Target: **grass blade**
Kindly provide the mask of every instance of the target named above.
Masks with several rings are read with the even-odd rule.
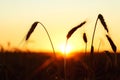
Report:
[[[105,21],[102,15],[100,14],[99,13],[98,17],[100,20],[104,28],[107,32],[109,32]]]
[[[116,52],[117,48],[113,41],[112,40],[107,34],[106,36],[110,44],[113,51]]]
[[[73,28],[69,31],[67,35],[67,39],[69,39],[74,32],[79,28],[83,26],[86,22],[85,20],[84,22],[83,22],[77,26]]]
[[[34,22],[31,27],[26,36],[26,40],[28,40],[31,34],[32,34],[36,27],[39,22]]]

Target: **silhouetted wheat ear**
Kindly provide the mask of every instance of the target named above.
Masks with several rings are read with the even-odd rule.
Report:
[[[87,42],[87,38],[86,33],[83,33],[83,39],[86,44]]]
[[[100,13],[98,16],[98,20],[99,18],[104,28],[107,32],[109,32],[105,21],[102,15]]]
[[[68,40],[74,32],[79,28],[83,26],[86,22],[85,20],[84,22],[83,22],[77,26],[71,29],[68,33],[66,37],[67,37]]]
[[[117,48],[113,41],[112,40],[107,34],[106,36],[111,46],[113,51],[116,52]]]
[[[39,22],[34,22],[31,27],[26,36],[26,40],[28,40],[30,36],[36,27]]]

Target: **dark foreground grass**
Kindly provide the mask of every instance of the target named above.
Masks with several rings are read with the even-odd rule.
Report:
[[[50,54],[42,53],[42,52],[38,54],[39,53],[27,52],[0,52],[0,80],[64,80],[64,59],[63,57],[59,57],[57,61],[53,61],[52,58],[53,58]],[[78,55],[83,53],[80,53],[75,56],[68,59],[67,60],[67,65],[66,63],[67,71],[67,75],[66,73],[67,79],[68,80],[120,80],[120,68],[119,70],[120,64],[120,55],[119,53],[117,57],[118,61],[118,66],[114,66],[114,54],[111,53],[111,58],[107,56],[105,55],[107,54],[101,53],[102,54],[95,53],[94,58],[94,68],[91,68],[90,58],[89,54],[91,53],[85,53],[89,55],[83,56],[85,55]],[[59,72],[59,73],[56,72],[58,68]]]

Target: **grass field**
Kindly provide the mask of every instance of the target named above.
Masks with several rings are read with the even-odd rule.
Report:
[[[22,52],[18,51],[14,52],[10,52],[6,51],[7,52],[0,52],[0,80],[64,80],[64,58],[61,56],[57,58],[57,61],[55,61],[51,55],[52,53],[51,54],[47,54],[43,52],[39,53],[29,52]],[[75,56],[67,59],[67,66],[66,64],[67,70],[66,68],[67,74],[67,80],[120,80],[120,57],[119,59],[120,55],[118,53],[117,57],[118,61],[118,65],[116,66],[114,66],[114,55],[115,54],[111,53],[111,57],[106,56],[106,54],[102,53],[101,54],[95,53],[94,58],[94,66],[93,64],[91,68],[91,65],[89,53],[86,54],[89,54],[85,56],[80,53]]]

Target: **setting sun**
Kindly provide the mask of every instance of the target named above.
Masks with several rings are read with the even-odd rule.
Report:
[[[72,49],[72,46],[69,44],[67,44],[66,50],[65,48],[65,44],[61,44],[60,46],[60,50],[63,55],[66,51],[67,56],[71,51]]]

